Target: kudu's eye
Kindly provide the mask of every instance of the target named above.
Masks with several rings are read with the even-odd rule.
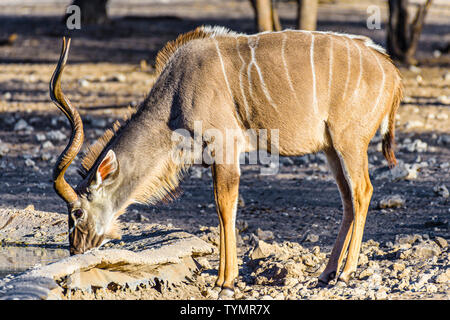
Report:
[[[83,215],[83,211],[80,209],[78,209],[74,211],[73,212],[72,214],[73,218],[78,219],[80,219]]]

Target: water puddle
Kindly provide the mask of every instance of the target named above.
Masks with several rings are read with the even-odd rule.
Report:
[[[42,247],[36,246],[4,246],[0,248],[0,279],[1,279],[10,274],[15,275],[23,272],[39,264],[44,265],[57,261],[70,255],[68,249]]]

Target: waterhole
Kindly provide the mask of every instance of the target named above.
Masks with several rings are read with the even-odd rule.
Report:
[[[36,246],[2,246],[0,249],[0,279],[1,279],[8,275],[17,275],[37,265],[45,265],[59,260],[70,255],[68,249],[42,247]]]

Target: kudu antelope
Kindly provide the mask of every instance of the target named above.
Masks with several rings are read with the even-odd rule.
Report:
[[[81,253],[99,246],[109,239],[120,238],[117,219],[130,203],[153,203],[169,195],[190,163],[175,161],[177,154],[182,154],[193,162],[194,154],[180,148],[173,138],[174,132],[180,129],[187,131],[191,140],[194,134],[194,121],[201,121],[203,133],[210,128],[224,134],[228,129],[238,133],[231,144],[221,145],[213,139],[206,139],[201,148],[210,148],[212,157],[221,149],[223,154],[235,150],[233,161],[225,163],[216,161],[211,164],[215,199],[220,225],[220,264],[216,284],[225,296],[233,293],[234,281],[238,274],[235,232],[235,224],[240,176],[239,154],[256,150],[260,145],[249,142],[246,129],[275,129],[279,131],[278,144],[273,151],[283,156],[297,156],[324,150],[340,192],[343,205],[343,219],[328,264],[319,278],[320,282],[327,283],[337,275],[347,252],[345,264],[339,278],[346,282],[356,269],[366,216],[373,189],[369,178],[367,150],[369,142],[379,128],[382,135],[382,151],[390,166],[396,165],[396,161],[393,151],[395,114],[402,96],[401,77],[384,50],[365,37],[325,32],[286,31],[251,35],[239,34],[220,27],[200,27],[168,43],[158,54],[156,61],[157,79],[149,94],[129,120],[108,130],[88,151],[83,160],[80,172],[83,179],[74,190],[64,179],[64,173],[84,143],[82,121],[77,111],[61,91],[61,74],[67,59],[70,42],[65,40],[58,65],[50,83],[51,98],[71,122],[72,135],[69,143],[57,162],[54,174],[54,186],[57,193],[67,202],[69,213],[69,238],[71,254]]]

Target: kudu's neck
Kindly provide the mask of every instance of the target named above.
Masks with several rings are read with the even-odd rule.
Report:
[[[173,158],[174,153],[172,139],[172,131],[168,126],[170,114],[169,103],[162,98],[158,99],[158,105],[154,104],[156,99],[149,97],[134,116],[125,126],[114,140],[111,146],[119,162],[120,170],[117,183],[113,187],[111,198],[116,209],[121,212],[132,203],[155,203],[159,200],[167,197],[176,188],[183,167],[174,163]]]

